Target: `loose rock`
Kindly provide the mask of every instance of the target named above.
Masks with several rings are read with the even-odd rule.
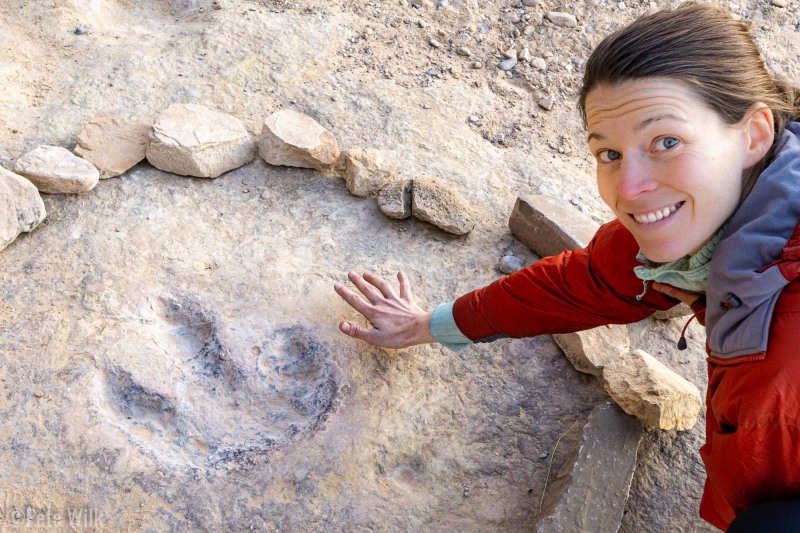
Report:
[[[548,196],[539,195],[518,198],[509,220],[509,229],[519,240],[540,257],[555,255],[564,251],[582,248],[588,245],[599,226],[566,201]]]
[[[441,184],[431,180],[424,179],[414,181],[412,193],[412,213],[416,218],[430,223],[447,232],[459,235],[468,234],[474,226],[470,206],[458,194]]]
[[[551,12],[546,12],[546,18],[555,25],[560,27],[564,27],[571,28],[577,26],[577,20],[575,16],[571,14],[567,13],[559,12]]]
[[[333,134],[307,115],[291,110],[285,109],[270,115],[265,121],[259,140],[259,153],[266,162],[273,165],[280,165],[327,170],[337,161],[340,155],[338,143]]]
[[[525,62],[529,61],[530,59],[530,52],[528,48],[526,47],[527,48],[523,48],[519,55],[519,60]]]
[[[365,149],[355,149],[341,152],[344,169],[343,174],[348,189],[352,195],[364,197],[377,193],[382,187],[394,178],[398,163],[397,152],[390,150],[379,150],[369,148]]]
[[[413,184],[412,180],[396,180],[391,182],[380,190],[377,199],[378,205],[380,209],[386,216],[396,219],[405,219],[410,217],[412,213],[412,190]]]
[[[518,57],[516,49],[512,48],[511,49],[503,51],[502,54],[506,59],[515,59],[515,61]]]
[[[105,179],[121,175],[144,159],[149,143],[149,137],[150,125],[134,122],[118,117],[101,117],[93,120],[87,124],[78,136],[74,153],[93,164],[100,173],[100,179]]]
[[[602,369],[610,361],[630,351],[630,342],[627,330],[624,326],[616,325],[608,325],[573,333],[552,335],[554,339],[564,352],[567,358],[578,371],[598,376],[602,375]]]
[[[596,533],[615,533],[619,529],[636,464],[637,451],[644,432],[641,424],[610,402],[593,409],[585,426],[578,447],[567,460],[550,487],[535,529],[537,533],[561,533],[585,531]]]
[[[548,97],[546,97],[539,100],[538,103],[539,106],[548,111],[552,109],[553,105],[553,103],[552,98]]]
[[[45,219],[46,215],[45,207],[37,189],[30,181],[1,167],[0,168],[0,250],[6,248],[20,233],[29,232]]]
[[[503,61],[502,61],[498,64],[498,68],[503,71],[508,71],[512,69],[516,66],[517,62],[517,58],[510,58],[512,59],[507,59]]]
[[[241,121],[234,117],[196,104],[173,104],[159,115],[150,134],[151,141],[146,154],[147,160],[155,167],[161,170],[184,176],[212,178],[250,162],[254,155],[253,141]]]
[[[697,416],[702,406],[700,394],[697,387],[672,371],[648,353],[637,349],[608,361],[603,370],[603,379],[605,388],[613,400],[626,412],[638,418],[650,428],[682,431],[692,428],[697,421]]]
[[[546,60],[540,57],[535,57],[530,60],[531,67],[532,66],[538,69],[543,70],[547,68],[547,65]]]
[[[469,57],[473,54],[472,53],[470,49],[466,47],[459,47],[455,50],[457,54],[462,56]]]
[[[786,0],[771,0],[772,5],[780,8],[784,8],[788,7],[788,1]]]
[[[96,186],[99,180],[99,172],[91,163],[75,155],[65,148],[45,145],[41,146],[19,158],[14,167],[14,171],[28,179],[42,192],[54,194],[64,194],[79,193],[91,190]]]
[[[502,273],[507,274],[511,274],[518,271],[522,269],[523,267],[522,261],[517,257],[512,254],[506,254],[501,260],[499,265],[499,269]]]
[[[442,43],[437,40],[433,38],[432,37],[429,41],[430,46],[437,49],[442,47]]]

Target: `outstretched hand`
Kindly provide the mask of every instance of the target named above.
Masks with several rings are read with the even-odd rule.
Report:
[[[366,299],[366,301],[340,283],[335,283],[334,288],[338,295],[369,321],[373,328],[367,328],[347,320],[340,322],[339,329],[348,336],[366,341],[377,346],[389,348],[402,348],[418,344],[436,342],[430,333],[430,313],[419,307],[414,300],[407,277],[403,271],[397,273],[399,284],[399,297],[394,291],[388,281],[368,272],[361,275],[349,271],[348,278]]]

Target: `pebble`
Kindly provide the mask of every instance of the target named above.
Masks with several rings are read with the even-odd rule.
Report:
[[[455,50],[457,54],[462,56],[469,57],[473,54],[472,53],[470,49],[466,47],[459,47]]]
[[[437,4],[436,4],[439,8],[448,6],[449,4],[449,0],[438,0]]]
[[[547,19],[555,25],[561,27],[577,27],[577,20],[575,16],[571,14],[567,13],[559,12],[548,12],[546,15]]]
[[[624,2],[620,2],[617,4],[617,8],[620,10],[625,10],[627,7],[625,3]]]
[[[787,0],[771,0],[771,4],[774,6],[781,8],[785,8],[789,5]]]
[[[549,453],[547,452],[545,452],[539,455],[540,460],[541,459],[544,459],[548,457]]]
[[[481,23],[477,25],[478,32],[487,33],[490,31],[490,27],[486,24],[485,23]]]
[[[34,392],[34,396],[38,398],[41,398],[45,396],[44,392],[39,390],[39,391]]]
[[[503,61],[498,64],[498,68],[503,71],[508,71],[514,68],[517,64],[517,60],[515,58],[511,58]]]
[[[236,401],[235,399],[235,404],[237,407],[241,405],[241,401],[237,399]]]
[[[503,51],[502,50],[502,54],[505,58],[510,59],[517,59],[517,53],[516,49],[512,48],[511,49]]]
[[[519,60],[524,61],[526,62],[530,60],[530,52],[528,48],[527,47],[522,49],[522,50],[519,54]]]
[[[432,37],[429,41],[430,46],[431,46],[434,48],[439,49],[442,45],[442,43],[437,40],[433,38]]]
[[[483,68],[483,66],[482,62],[478,61],[476,61],[471,64],[471,68],[475,69],[479,69]]]
[[[547,63],[544,58],[539,57],[535,57],[530,60],[531,67],[532,66],[538,69],[543,70],[547,68]]]
[[[551,98],[550,97],[546,97],[539,100],[538,105],[546,110],[551,110],[553,106],[553,102]]]
[[[481,121],[480,120],[479,116],[475,115],[471,115],[468,120],[472,123],[477,124]]]
[[[517,257],[513,255],[504,255],[500,262],[499,269],[501,273],[507,274],[511,274],[518,271],[522,269],[523,267],[521,260]]]
[[[86,30],[81,27],[77,27],[74,31],[74,34],[77,35],[84,35],[86,34]]]

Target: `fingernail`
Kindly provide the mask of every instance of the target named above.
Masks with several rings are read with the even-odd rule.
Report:
[[[340,289],[342,286],[342,284],[337,282],[336,284],[335,282],[334,288],[336,289]]]

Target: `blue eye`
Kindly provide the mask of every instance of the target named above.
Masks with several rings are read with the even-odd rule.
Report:
[[[676,146],[679,142],[678,138],[670,137],[665,137],[658,140],[657,144],[660,149],[668,150]]]
[[[601,161],[606,163],[615,161],[621,158],[621,154],[613,150],[606,150],[599,153],[598,155]]]

